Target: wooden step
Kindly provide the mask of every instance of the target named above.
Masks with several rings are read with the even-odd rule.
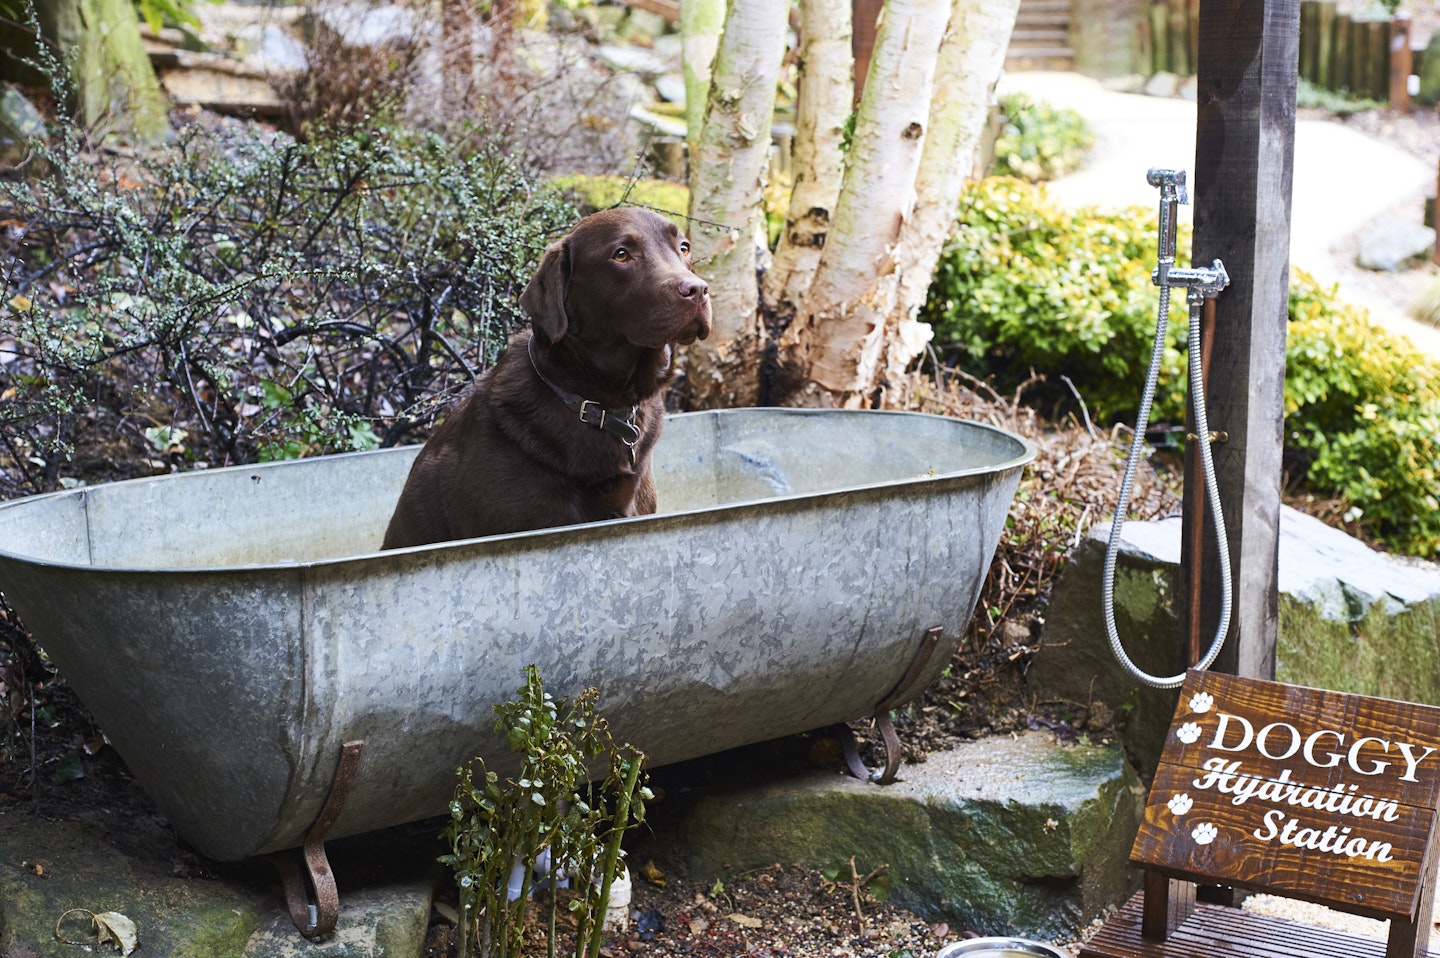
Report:
[[[1067,50],[1060,53],[1035,55],[1027,51],[1015,51],[1008,53],[1004,65],[1005,70],[1013,73],[1026,72],[1072,72],[1074,68],[1074,56],[1072,51]]]
[[[1070,10],[1070,0],[1022,0],[1018,14],[1022,18],[1029,14],[1041,14],[1058,15],[1068,18]]]
[[[1201,903],[1196,905],[1195,913],[1178,926],[1165,943],[1146,940],[1140,934],[1143,894],[1137,894],[1079,951],[1079,958],[1186,958],[1242,955],[1246,958],[1384,958],[1387,942],[1278,918],[1250,913],[1241,909]],[[1429,950],[1430,958],[1440,958],[1440,951]]]
[[[1022,29],[1017,27],[1012,33],[1010,42],[1011,47],[1020,46],[1030,47],[1035,46],[1064,47],[1068,45],[1068,28]]]

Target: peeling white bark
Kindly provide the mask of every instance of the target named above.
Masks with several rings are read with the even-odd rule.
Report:
[[[682,68],[686,94],[685,113],[687,124],[687,138],[693,154],[701,133],[712,76],[712,68],[726,20],[726,0],[685,0],[680,6],[680,21]]]
[[[852,394],[874,379],[873,367],[894,291],[881,289],[881,280],[895,272],[895,249],[915,202],[915,178],[927,129],[938,55],[951,7],[945,0],[888,0],[881,21],[832,226],[806,300],[782,341],[785,359],[822,390],[845,397],[842,402],[859,403]]]
[[[854,99],[851,0],[803,0],[800,13],[799,87],[792,161],[794,181],[785,225],[765,280],[765,301],[772,313],[789,317],[802,300],[818,266],[840,193],[843,166],[842,139]]]
[[[935,89],[944,92],[932,101],[929,128],[916,179],[917,207],[905,224],[897,248],[897,293],[886,323],[883,378],[897,384],[931,339],[931,327],[917,320],[940,255],[952,231],[960,194],[973,172],[981,136],[989,114],[1018,10],[1020,0],[954,0],[951,19],[937,64]]]
[[[697,272],[711,282],[714,326],[710,339],[689,348],[687,370],[692,404],[704,406],[753,404],[758,397],[758,379],[753,368],[763,331],[758,312],[756,234],[763,236],[762,198],[770,147],[774,96],[784,52],[789,0],[733,0],[715,63],[706,118],[690,166],[691,200],[691,243]]]

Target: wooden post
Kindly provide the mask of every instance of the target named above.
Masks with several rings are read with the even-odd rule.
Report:
[[[1170,46],[1168,8],[1161,4],[1154,4],[1149,9],[1154,58],[1152,62],[1151,74],[1169,72],[1171,68],[1169,57]]]
[[[1389,69],[1389,102],[1392,109],[1402,113],[1408,113],[1410,108],[1409,78],[1412,71],[1411,18],[1408,13],[1402,11],[1394,13],[1390,26]]]
[[[1370,20],[1365,25],[1366,68],[1369,72],[1368,91],[1364,94],[1377,101],[1383,102],[1389,93],[1389,35],[1390,27],[1389,20]]]
[[[1226,646],[1215,667],[1248,677],[1274,678],[1278,612],[1278,549],[1283,433],[1285,350],[1289,278],[1289,240],[1299,28],[1299,0],[1202,0],[1194,194],[1194,265],[1208,266],[1219,257],[1230,275],[1230,285],[1217,299],[1213,352],[1209,360],[1210,428],[1226,435],[1213,448],[1233,575],[1233,613]],[[1183,536],[1204,535],[1201,569],[1182,569],[1182,576],[1201,575],[1201,607],[1187,612],[1200,617],[1207,642],[1219,619],[1219,557],[1211,527],[1213,516],[1194,524],[1191,504],[1204,492],[1188,484]]]
[[[1189,44],[1186,32],[1188,20],[1185,0],[1169,0],[1168,10],[1169,70],[1181,76],[1191,75],[1192,69],[1188,56]]]

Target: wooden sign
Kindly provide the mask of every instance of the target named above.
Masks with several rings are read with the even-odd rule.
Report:
[[[1440,708],[1279,684],[1221,674],[1192,672],[1185,682],[1131,857],[1131,864],[1178,878],[1269,891],[1379,918],[1415,915],[1440,802]]]

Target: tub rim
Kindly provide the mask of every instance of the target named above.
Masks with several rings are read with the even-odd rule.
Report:
[[[224,572],[273,572],[329,568],[359,561],[440,552],[481,543],[514,544],[549,536],[583,535],[598,530],[621,530],[632,525],[772,503],[778,505],[888,488],[903,488],[990,474],[1002,474],[1028,465],[1038,456],[1038,447],[1026,437],[990,423],[935,414],[900,410],[795,408],[786,407],[740,407],[669,414],[666,418],[742,415],[755,412],[800,416],[854,416],[926,419],[961,425],[997,435],[1018,444],[1021,451],[1012,458],[987,465],[882,481],[838,486],[821,490],[733,500],[718,504],[645,515],[541,528],[520,532],[453,540],[408,547],[310,559],[285,559],[272,562],[194,565],[97,565],[39,557],[13,551],[0,544],[0,559],[41,567],[101,573],[184,575],[211,575]],[[82,496],[94,489],[179,480],[241,470],[278,469],[298,463],[389,454],[421,445],[404,446],[190,471],[157,476],[147,476],[26,496],[0,503],[0,514],[36,501]]]

